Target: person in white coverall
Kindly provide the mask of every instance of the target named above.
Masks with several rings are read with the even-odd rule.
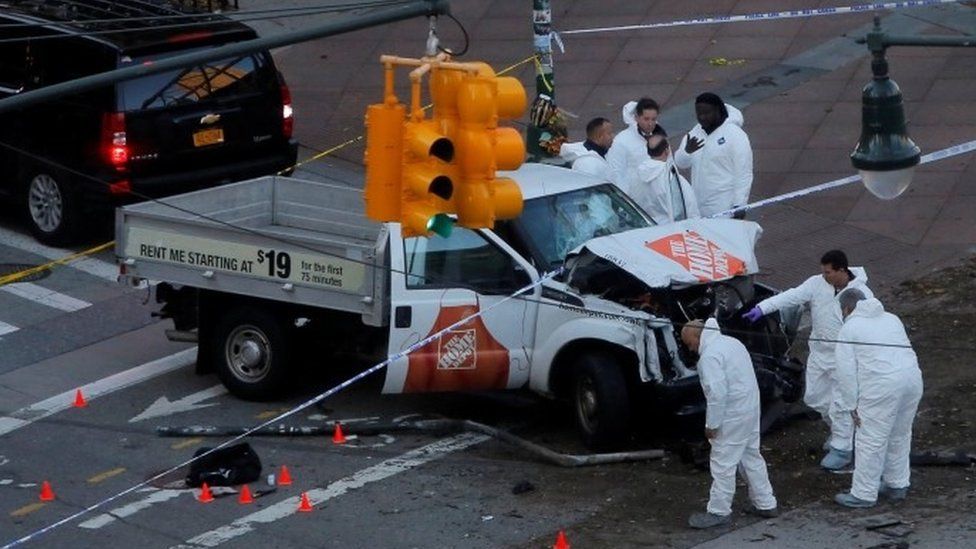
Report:
[[[702,217],[709,217],[747,204],[753,181],[753,154],[748,137],[741,127],[743,123],[742,113],[730,105],[725,104],[720,97],[712,93],[703,93],[696,98],[696,116],[699,123],[683,139],[674,156],[675,164],[682,170],[690,169],[692,186],[696,195]]]
[[[842,470],[849,466],[853,457],[854,425],[849,413],[840,410],[833,406],[840,382],[835,375],[835,341],[843,323],[840,307],[836,297],[839,292],[847,288],[856,288],[873,298],[873,294],[867,286],[867,275],[862,267],[849,267],[846,254],[839,250],[830,250],[821,257],[821,274],[812,276],[798,286],[763,300],[742,317],[754,323],[762,317],[782,309],[810,305],[812,328],[805,374],[805,387],[804,402],[811,408],[820,413],[830,427],[830,435],[825,446],[828,452],[821,462],[821,466],[830,471]]]
[[[691,187],[685,178],[679,173],[671,160],[667,138],[662,135],[655,135],[648,139],[648,157],[638,167],[638,183],[632,188],[630,196],[659,225],[687,219],[700,217],[696,198]]]
[[[564,143],[560,149],[560,157],[567,161],[572,163],[572,169],[578,171],[599,177],[607,181],[613,181],[609,163],[605,158],[614,139],[611,122],[604,117],[597,117],[589,121],[586,127],[586,140],[582,142],[570,143]]]
[[[628,102],[622,109],[622,118],[627,127],[615,136],[607,156],[611,171],[611,180],[626,194],[631,195],[632,190],[639,182],[637,168],[647,157],[647,140],[654,135],[666,135],[665,129],[656,123],[660,110],[658,103],[652,99],[644,97],[637,101]]]
[[[922,378],[917,359],[902,323],[898,317],[885,311],[881,303],[856,289],[844,290],[839,299],[845,320],[838,336],[836,355],[840,392],[838,407],[853,417],[857,427],[855,442],[856,456],[851,491],[834,497],[842,506],[858,508],[874,506],[879,495],[895,500],[905,499],[910,482],[910,452],[913,423],[923,391]]]
[[[699,354],[697,369],[706,400],[705,434],[711,444],[710,467],[712,482],[706,513],[695,513],[689,520],[689,525],[695,528],[707,528],[729,523],[736,484],[736,469],[741,469],[749,488],[749,496],[753,504],[752,512],[767,518],[777,516],[777,503],[769,480],[765,461],[760,453],[760,395],[751,357],[744,345],[736,339],[721,334],[716,319],[710,318],[704,324],[700,321],[690,321],[682,330],[681,337],[686,346]]]

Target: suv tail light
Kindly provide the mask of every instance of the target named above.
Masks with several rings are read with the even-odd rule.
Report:
[[[282,133],[286,139],[290,139],[293,134],[294,123],[292,101],[290,91],[283,78],[279,75],[282,105]]]
[[[129,150],[126,139],[126,125],[124,113],[104,113],[102,119],[101,150],[107,163],[112,166],[118,171],[126,171],[129,157]]]

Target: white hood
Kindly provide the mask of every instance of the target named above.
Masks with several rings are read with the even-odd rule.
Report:
[[[711,317],[705,321],[704,328],[701,335],[698,353],[700,355],[704,353],[706,348],[716,339],[721,335],[720,327],[715,318]]]
[[[849,317],[853,318],[857,317],[862,318],[876,318],[882,316],[885,311],[881,302],[877,299],[872,297],[858,302],[854,310]]]
[[[667,288],[674,284],[689,285],[730,279],[736,276],[757,273],[759,268],[755,253],[755,245],[763,230],[755,222],[724,219],[689,219],[680,222],[628,231],[589,240],[568,255],[566,263],[572,272],[578,258],[582,259],[588,254],[596,255],[626,271],[648,286],[654,288]]]
[[[726,121],[731,122],[741,128],[744,124],[744,117],[742,111],[735,107],[725,102],[725,106],[727,110],[729,115]]]
[[[592,155],[599,156],[597,152],[591,151],[584,146],[584,142],[575,142],[573,143],[563,143],[560,148],[560,157],[568,162],[572,162],[583,156]]]
[[[626,126],[635,126],[637,123],[635,118],[636,112],[637,101],[628,101],[622,108],[621,112],[623,121]]]

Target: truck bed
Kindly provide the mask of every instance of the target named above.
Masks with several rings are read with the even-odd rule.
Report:
[[[204,289],[363,314],[363,322],[376,326],[384,324],[388,262],[385,226],[365,218],[362,190],[343,185],[276,176],[268,176],[119,208],[116,214],[116,256],[125,267],[125,275]]]

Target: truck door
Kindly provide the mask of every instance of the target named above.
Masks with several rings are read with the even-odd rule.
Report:
[[[526,261],[490,232],[455,227],[450,237],[420,237],[401,239],[399,225],[390,224],[391,281],[391,297],[389,355],[393,356],[433,334],[479,311],[483,311],[538,278],[538,274]],[[509,299],[488,312],[452,329],[440,338],[431,341],[405,356],[399,357],[388,366],[383,393],[519,388],[527,383],[534,337],[536,305],[541,291],[538,287],[524,299]]]

